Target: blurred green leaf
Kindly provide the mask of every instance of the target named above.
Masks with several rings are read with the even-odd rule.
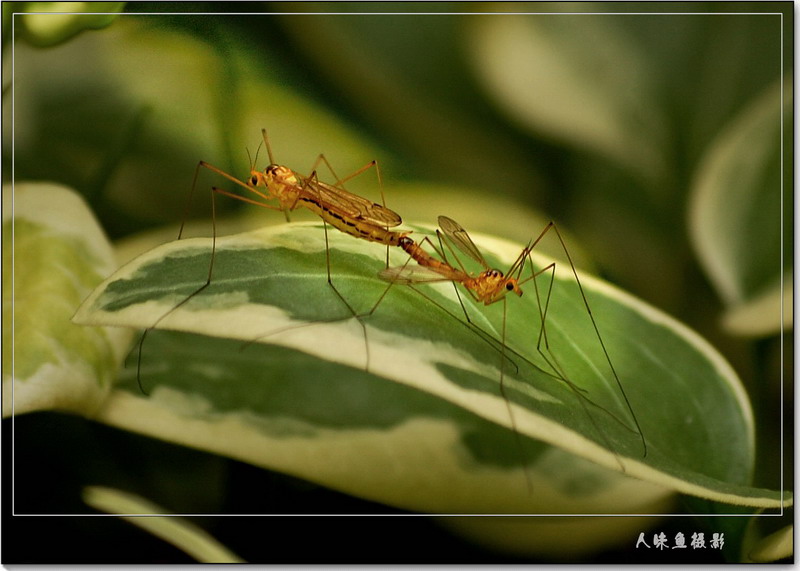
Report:
[[[4,185],[3,270],[9,281],[3,289],[3,335],[8,342],[3,344],[3,416],[50,409],[72,410],[87,414],[94,412],[109,392],[131,333],[117,328],[79,327],[70,323],[70,318],[84,298],[115,266],[111,247],[85,203],[69,189],[52,183],[20,183],[13,187]]]
[[[279,413],[266,385],[286,381],[324,403],[325,424],[358,433],[353,412],[338,411],[340,394],[354,380],[395,392],[394,382],[423,392],[438,417],[468,413],[509,429],[509,412],[498,388],[501,361],[497,346],[442,309],[462,315],[449,283],[424,289],[442,308],[405,287],[394,286],[374,314],[356,322],[325,281],[326,253],[320,225],[295,224],[218,239],[212,286],[174,311],[170,311],[202,284],[208,272],[209,240],[191,239],[164,245],[128,264],[98,288],[76,315],[76,322],[166,328],[240,339],[248,344],[221,342],[216,356],[207,341],[194,341],[208,357],[177,358],[175,348],[159,353],[145,345],[142,379],[153,398],[127,396],[117,406],[130,407],[123,421],[107,410],[105,420],[266,465],[368,498],[423,511],[524,511],[535,504],[519,471],[526,462],[534,488],[547,479],[536,471],[554,469],[540,462],[543,449],[527,439],[521,455],[508,431],[503,452],[460,467],[453,449],[438,475],[431,473],[431,459],[405,459],[419,464],[400,476],[397,468],[366,471],[363,466],[326,468],[300,450],[329,448],[328,432],[302,412],[309,395],[288,399],[289,409]],[[606,467],[603,480],[618,470],[657,486],[734,503],[774,505],[779,494],[747,487],[753,457],[750,409],[737,377],[721,357],[694,333],[650,307],[586,275],[582,280],[607,346],[648,440],[648,457],[642,457],[642,448],[569,270],[560,267],[548,311],[549,356],[559,362],[566,377],[588,392],[584,400],[557,379],[536,347],[539,308],[533,283],[527,286],[528,295],[508,302],[505,383],[519,433],[551,444]],[[328,237],[334,284],[358,313],[369,310],[387,286],[374,277],[385,255],[384,249],[335,232]],[[475,323],[497,340],[502,336],[502,308],[466,305]],[[496,267],[507,267],[522,247],[476,235]],[[289,447],[284,458],[262,432],[270,425],[269,433],[290,430],[307,443]],[[325,373],[308,374],[302,353],[269,350],[263,343],[296,349],[329,363]],[[360,414],[383,417],[382,408],[399,401],[388,393],[374,396]],[[406,403],[410,434],[403,435],[402,450],[420,443],[412,403]],[[166,416],[156,424],[139,407],[160,407]],[[285,414],[300,415],[304,422],[274,425]],[[367,454],[356,442],[346,441],[351,453]],[[436,437],[428,425],[425,442],[446,437],[447,431]],[[482,461],[514,469],[493,472]],[[393,252],[394,264],[403,264],[406,256]],[[175,415],[189,424],[174,426]],[[482,478],[501,477],[489,486]],[[171,374],[186,368],[189,376]],[[176,365],[162,360],[172,354]],[[219,436],[235,429],[238,436]],[[641,501],[654,501],[647,491]]]
[[[368,14],[351,14],[345,17],[306,14],[281,16],[278,20],[296,48],[312,66],[309,73],[344,96],[351,111],[377,133],[385,144],[393,144],[413,158],[402,165],[406,177],[445,180],[495,189],[492,194],[497,197],[504,195],[530,200],[541,193],[540,158],[519,142],[519,133],[508,130],[481,91],[464,56],[464,47],[473,41],[465,29],[471,20],[492,17],[479,14],[454,14],[450,16],[406,13],[402,15],[379,14],[391,5],[375,3]],[[364,12],[364,3],[336,3],[326,4],[337,11]],[[300,12],[315,9],[318,5],[297,3],[288,5]],[[439,6],[418,4],[420,11],[441,10]]]
[[[794,525],[789,525],[764,538],[749,551],[748,555],[748,562],[765,563],[773,562],[779,560],[793,557]]]
[[[782,330],[790,330],[793,326],[793,304],[794,286],[793,273],[784,275],[783,282],[767,288],[764,292],[755,296],[742,304],[738,304],[728,309],[723,316],[722,323],[727,332],[732,334],[753,337],[771,336]]]
[[[246,50],[220,26],[215,33],[200,38],[169,26],[169,20],[158,19],[155,26],[140,18],[127,17],[103,34],[82,36],[45,54],[24,46],[17,49],[14,94],[16,170],[18,176],[40,176],[42,156],[47,156],[49,170],[85,195],[117,235],[143,228],[143,221],[160,221],[178,224],[186,206],[195,167],[202,158],[242,179],[249,173],[250,161],[263,143],[259,129],[268,128],[276,160],[301,172],[310,172],[317,156],[323,152],[341,177],[383,155],[336,116],[282,84],[279,78],[267,73],[254,73]],[[208,187],[221,182],[204,170],[197,184],[202,198],[195,199],[192,214],[209,211]],[[363,184],[379,200],[375,175],[366,175],[351,182],[356,193]],[[10,133],[4,133],[4,148],[11,149]],[[269,54],[262,54],[260,64],[269,67]],[[262,146],[258,163],[266,163],[267,156]],[[391,171],[390,161],[381,161],[385,171]],[[233,201],[220,201],[223,211]],[[65,138],[54,133],[70,133]]]
[[[388,184],[385,190],[388,207],[403,213],[404,218],[411,220],[433,219],[435,215],[446,213],[471,231],[493,233],[501,237],[518,242],[526,242],[536,238],[550,221],[547,217],[522,203],[506,199],[497,199],[492,194],[483,192],[476,188],[428,183]],[[594,263],[575,237],[561,226],[560,231],[569,245],[569,253],[578,268],[593,270]],[[546,241],[537,247],[537,252],[566,262],[566,257],[560,244]]]
[[[4,15],[6,10],[25,13],[17,17],[19,36],[32,45],[39,47],[51,47],[65,42],[85,30],[100,29],[110,25],[124,8],[127,2],[12,2],[3,4]]]
[[[791,288],[786,289],[784,273],[792,267],[791,175],[791,145],[782,140],[782,132],[790,133],[792,124],[792,84],[788,80],[783,84],[774,84],[757,97],[717,138],[697,170],[688,213],[693,246],[706,272],[723,300],[736,315],[751,315],[753,319],[749,327],[739,318],[730,317],[738,324],[735,330],[748,334],[770,334],[780,331],[786,322],[781,307],[781,297],[791,296]],[[758,307],[759,311],[747,310],[748,303]]]
[[[665,176],[667,167],[664,156],[665,130],[664,119],[654,105],[655,85],[640,47],[625,32],[615,19],[602,15],[537,14],[525,16],[516,15],[474,19],[473,40],[469,45],[472,58],[486,87],[496,101],[513,119],[532,130],[596,152],[614,161],[648,182],[657,181]]]

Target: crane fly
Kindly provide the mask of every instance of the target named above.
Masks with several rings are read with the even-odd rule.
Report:
[[[320,161],[324,162],[332,174],[336,177],[334,170],[323,154],[319,155],[309,176],[303,175],[275,162],[266,132],[262,128],[262,134],[269,157],[270,164],[261,172],[252,166],[249,178],[245,183],[221,169],[204,161],[198,163],[193,184],[194,190],[200,167],[208,169],[250,192],[254,197],[244,196],[212,186],[212,195],[219,194],[250,204],[283,212],[289,222],[289,212],[301,207],[305,207],[342,232],[359,238],[394,246],[402,234],[387,231],[401,224],[402,220],[398,214],[382,205],[345,190],[343,184],[374,167],[381,187],[380,173],[377,161],[373,160],[353,173],[330,184],[320,181],[316,170]]]
[[[522,297],[521,285],[532,281],[535,288],[541,323],[536,344],[537,351],[544,359],[551,373],[532,363],[535,368],[565,383],[575,395],[595,428],[600,434],[609,449],[612,447],[588,410],[586,402],[603,410],[628,430],[632,430],[612,413],[594,403],[584,395],[586,391],[569,379],[551,351],[547,335],[546,322],[555,275],[556,263],[552,262],[536,272],[530,254],[549,231],[554,231],[566,255],[581,296],[582,303],[587,311],[603,354],[635,425],[643,450],[643,455],[647,455],[647,447],[642,430],[604,343],[576,270],[562,237],[553,222],[548,223],[536,239],[528,243],[506,272],[492,268],[464,228],[457,222],[445,216],[439,216],[437,235],[440,245],[438,249],[429,239],[425,239],[434,250],[438,257],[432,255],[408,237],[402,240],[400,246],[411,257],[403,266],[387,268],[379,273],[380,277],[391,284],[415,285],[424,283],[449,282],[462,285],[475,302],[488,306],[499,302],[503,303],[500,346],[501,358],[499,388],[507,408],[511,425],[521,448],[517,426],[504,383],[506,342],[506,296],[511,293]],[[479,264],[483,270],[475,276],[466,270],[458,256],[456,249]],[[536,278],[549,272],[551,277],[543,307]],[[456,288],[459,302],[468,322],[472,322]],[[448,250],[454,258],[458,267],[449,263],[446,254]],[[526,265],[530,265],[530,275],[523,277]],[[418,265],[408,265],[413,259]]]
[[[248,191],[249,195],[243,195],[213,186],[211,190],[212,232],[212,246],[208,272],[205,283],[163,315],[143,333],[138,344],[137,379],[140,389],[144,392],[140,377],[143,345],[148,333],[170,314],[209,287],[212,281],[216,248],[216,216],[215,197],[220,195],[260,207],[283,212],[288,222],[290,212],[304,206],[323,220],[326,250],[327,283],[361,325],[365,339],[368,368],[369,354],[365,327],[360,316],[334,285],[331,276],[327,228],[328,224],[351,236],[387,246],[387,266],[389,246],[396,246],[410,233],[389,230],[403,223],[401,217],[392,210],[346,190],[343,184],[371,168],[375,167],[382,197],[383,193],[378,163],[374,160],[344,178],[339,178],[323,154],[319,155],[309,175],[303,175],[275,162],[266,130],[262,129],[263,142],[267,150],[270,164],[262,171],[256,169],[254,160],[251,164],[249,177],[245,182],[206,161],[200,161],[196,167],[191,190],[186,208],[187,215],[197,184],[200,168],[208,169]],[[323,161],[336,179],[332,185],[319,180],[316,169]],[[185,214],[178,235],[178,240],[182,237],[187,216]]]

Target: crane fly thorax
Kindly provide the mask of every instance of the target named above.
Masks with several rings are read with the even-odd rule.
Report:
[[[299,186],[297,177],[293,171],[287,167],[273,164],[265,168],[263,172],[251,170],[250,186],[264,186],[271,196],[275,197],[282,203],[289,201],[295,201],[297,198]]]
[[[493,303],[504,297],[506,293],[513,292],[520,296],[523,294],[516,278],[507,278],[502,271],[494,269],[490,269],[482,272],[475,278],[471,288],[486,305]]]

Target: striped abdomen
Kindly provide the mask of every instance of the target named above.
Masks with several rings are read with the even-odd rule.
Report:
[[[407,236],[408,232],[394,232],[380,226],[353,218],[344,216],[326,207],[312,198],[300,196],[297,203],[302,203],[310,210],[319,216],[326,222],[345,233],[358,238],[391,246],[400,246],[403,239]]]

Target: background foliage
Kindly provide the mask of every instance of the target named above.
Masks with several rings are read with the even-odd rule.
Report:
[[[551,217],[570,233],[589,265],[606,278],[692,326],[723,353],[743,379],[755,409],[758,456],[754,485],[776,489],[791,472],[791,432],[782,433],[780,410],[790,416],[792,363],[791,324],[780,314],[780,293],[791,308],[792,212],[792,13],[784,3],[674,5],[697,15],[667,15],[646,4],[513,4],[507,10],[547,12],[626,12],[616,15],[544,15],[536,17],[472,15],[280,15],[313,10],[396,12],[421,6],[370,4],[302,4],[192,5],[207,12],[264,11],[264,15],[144,15],[152,12],[187,11],[187,5],[133,3],[104,30],[80,31],[109,24],[109,17],[82,17],[53,30],[18,21],[11,78],[4,76],[4,94],[13,82],[14,108],[5,96],[2,110],[9,127],[3,131],[3,179],[56,181],[80,190],[113,240],[180,220],[196,162],[201,158],[243,176],[263,126],[269,129],[277,160],[301,170],[323,151],[340,175],[378,157],[390,206],[410,221],[433,223],[432,214],[446,213],[472,229],[525,241]],[[27,483],[30,510],[78,512],[76,487],[95,477],[194,511],[240,511],[253,498],[236,496],[250,482],[311,511],[386,512],[386,508],[324,491],[280,475],[92,425],[72,417],[43,413],[17,418],[17,448],[38,449],[41,460],[16,477]],[[286,560],[315,540],[323,561],[369,561],[378,553],[418,559],[430,542],[443,561],[496,561],[498,556],[464,543],[426,521],[395,519],[385,525],[385,541],[356,551],[327,538],[331,521],[286,520],[274,560]],[[266,533],[252,520],[207,520],[207,529],[247,560],[259,560],[248,540]],[[48,522],[63,540],[58,560],[100,561],[104,556],[74,543],[91,524]],[[88,440],[102,451],[126,446],[126,456],[108,465],[108,457],[83,450]],[[469,4],[435,4],[429,9],[446,12],[506,9]],[[209,497],[193,498],[184,484],[202,473]],[[9,8],[4,4],[3,62],[11,61]],[[155,550],[149,557],[180,560],[139,534],[131,540]],[[598,561],[621,561],[631,549],[596,556]],[[355,521],[352,534],[367,533],[373,522]],[[399,537],[420,551],[398,553]],[[194,217],[208,214],[203,200],[195,200]],[[258,224],[282,221],[257,211]],[[60,473],[58,486],[43,474]],[[219,202],[230,213],[239,205]]]

